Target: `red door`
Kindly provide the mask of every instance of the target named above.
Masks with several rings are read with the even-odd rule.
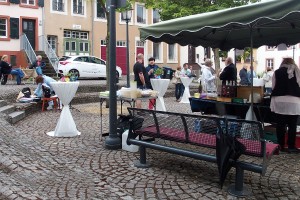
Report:
[[[122,70],[122,74],[125,75],[127,74],[126,65],[126,47],[116,47],[116,65],[120,67]],[[101,59],[106,60],[106,46],[101,46]]]

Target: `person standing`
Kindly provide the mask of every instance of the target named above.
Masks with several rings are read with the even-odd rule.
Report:
[[[276,127],[276,131],[278,143],[282,151],[284,151],[285,141],[286,125],[288,128],[288,147],[287,151],[290,153],[299,153],[300,150],[295,147],[296,134],[297,120],[300,113],[300,71],[298,67],[292,58],[284,58],[279,68],[274,73],[272,80],[272,85],[273,87],[271,97],[271,102],[270,107],[272,112],[276,113],[277,124]]]
[[[180,78],[181,74],[181,66],[178,66],[175,72],[174,76],[176,80],[175,87],[175,93],[176,101],[179,102],[180,102],[180,98],[183,94],[184,87],[182,83]]]
[[[250,84],[247,73],[247,67],[249,66],[245,65],[244,65],[242,69],[241,69],[239,73],[240,79],[240,85],[250,85]]]
[[[152,87],[150,79],[153,78],[155,78],[155,74],[154,76],[155,71],[159,68],[159,66],[155,64],[155,59],[154,57],[150,57],[148,60],[149,62],[147,67],[146,68],[146,72],[147,70],[150,85],[150,89],[154,90],[153,89],[153,87]],[[148,108],[151,110],[153,110],[153,105],[157,104],[156,103],[156,99],[149,99],[149,103]]]
[[[204,91],[210,92],[214,92],[216,91],[215,78],[216,78],[211,72],[211,68],[213,63],[212,62],[210,59],[206,59],[205,62],[205,66],[204,64],[201,68],[202,76],[201,75],[202,86],[204,86]]]
[[[149,81],[148,74],[146,71],[146,69],[143,64],[144,62],[144,55],[140,53],[140,54],[137,55],[137,59],[136,63],[135,63],[133,68],[134,74],[134,79],[137,83],[137,88],[142,89],[150,88],[151,87]],[[136,106],[137,108],[141,108],[141,100],[137,100],[136,102]]]
[[[250,66],[250,69],[248,73],[247,74],[249,84],[251,85],[252,81],[251,75],[251,71],[253,71],[253,78],[257,78],[256,72],[254,70],[253,66]]]
[[[265,91],[267,94],[271,94],[272,90],[272,78],[274,73],[271,67],[267,67],[266,71],[263,76],[263,79],[265,83]]]
[[[5,85],[7,82],[8,75],[11,74],[16,76],[17,85],[19,85],[21,84],[21,80],[24,76],[25,75],[21,69],[20,68],[12,69],[12,67],[8,62],[8,57],[7,55],[3,55],[1,59],[0,66],[0,71],[1,69],[0,75],[1,81],[1,85]]]
[[[184,63],[183,68],[181,71],[181,76],[187,77],[191,75],[191,70],[187,67],[189,67],[187,63]]]
[[[36,57],[36,61],[32,62],[34,63],[28,68],[33,69],[35,69],[38,76],[39,75],[43,75],[42,69],[44,69],[46,65],[44,61],[42,61],[42,57],[43,56],[39,55]]]
[[[226,66],[223,70],[219,75],[220,80],[222,80],[222,85],[226,85],[226,82],[230,82],[236,84],[237,78],[237,70],[234,64],[233,65],[233,61],[231,57],[227,57],[225,60],[225,64]]]

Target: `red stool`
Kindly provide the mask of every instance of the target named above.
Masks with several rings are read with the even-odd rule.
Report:
[[[58,97],[52,97],[48,98],[44,98],[40,99],[42,100],[42,111],[44,111],[45,103],[46,102],[48,103],[49,101],[53,101],[54,107],[55,110],[60,109],[60,102]]]

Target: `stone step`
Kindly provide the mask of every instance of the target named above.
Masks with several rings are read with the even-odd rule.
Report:
[[[16,108],[15,106],[7,105],[2,107],[1,106],[0,111],[1,113],[8,114],[13,112],[17,109]]]
[[[7,104],[7,102],[3,100],[0,100],[0,107],[6,106]]]
[[[19,121],[25,118],[26,117],[25,112],[26,111],[16,111],[14,112],[13,112],[9,114],[8,113],[7,120],[8,122],[12,124],[14,124]]]

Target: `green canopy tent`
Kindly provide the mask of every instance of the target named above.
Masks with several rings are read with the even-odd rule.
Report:
[[[263,45],[274,46],[284,43],[287,45],[293,45],[300,42],[300,0],[272,0],[258,3],[206,13],[188,16],[158,23],[140,28],[140,36],[141,40],[150,40],[154,42],[165,42],[171,44],[177,43],[183,46],[187,45],[219,48],[222,50],[229,50],[233,48],[240,49],[247,47],[251,47],[251,53],[250,57],[251,67],[253,64],[253,53],[252,49]],[[246,191],[231,187],[229,190],[231,194],[238,196],[243,196]],[[218,165],[220,174],[226,173],[220,168],[225,167],[229,162],[225,162],[220,166]],[[222,159],[232,155],[222,155],[218,158]],[[251,103],[252,113],[253,117],[253,104]],[[252,79],[252,94],[253,93],[253,78]],[[251,70],[251,78],[253,75],[253,70]],[[252,101],[253,102],[253,95],[250,96]]]
[[[252,49],[263,45],[274,46],[283,43],[287,45],[293,45],[300,42],[300,4],[299,0],[273,0],[271,1],[261,2],[238,7],[194,15],[170,20],[139,28],[141,40],[150,40],[154,42],[165,42],[171,44],[177,43],[183,46],[187,45],[219,48],[222,50],[229,50],[233,48],[240,49],[247,47],[251,47],[251,53],[250,57],[251,67],[253,64],[253,53]],[[253,104],[251,104],[252,112],[253,117]],[[251,69],[251,77],[253,77],[253,71]],[[251,95],[251,102],[253,102],[253,95]],[[253,78],[252,79],[251,78],[253,87]]]

